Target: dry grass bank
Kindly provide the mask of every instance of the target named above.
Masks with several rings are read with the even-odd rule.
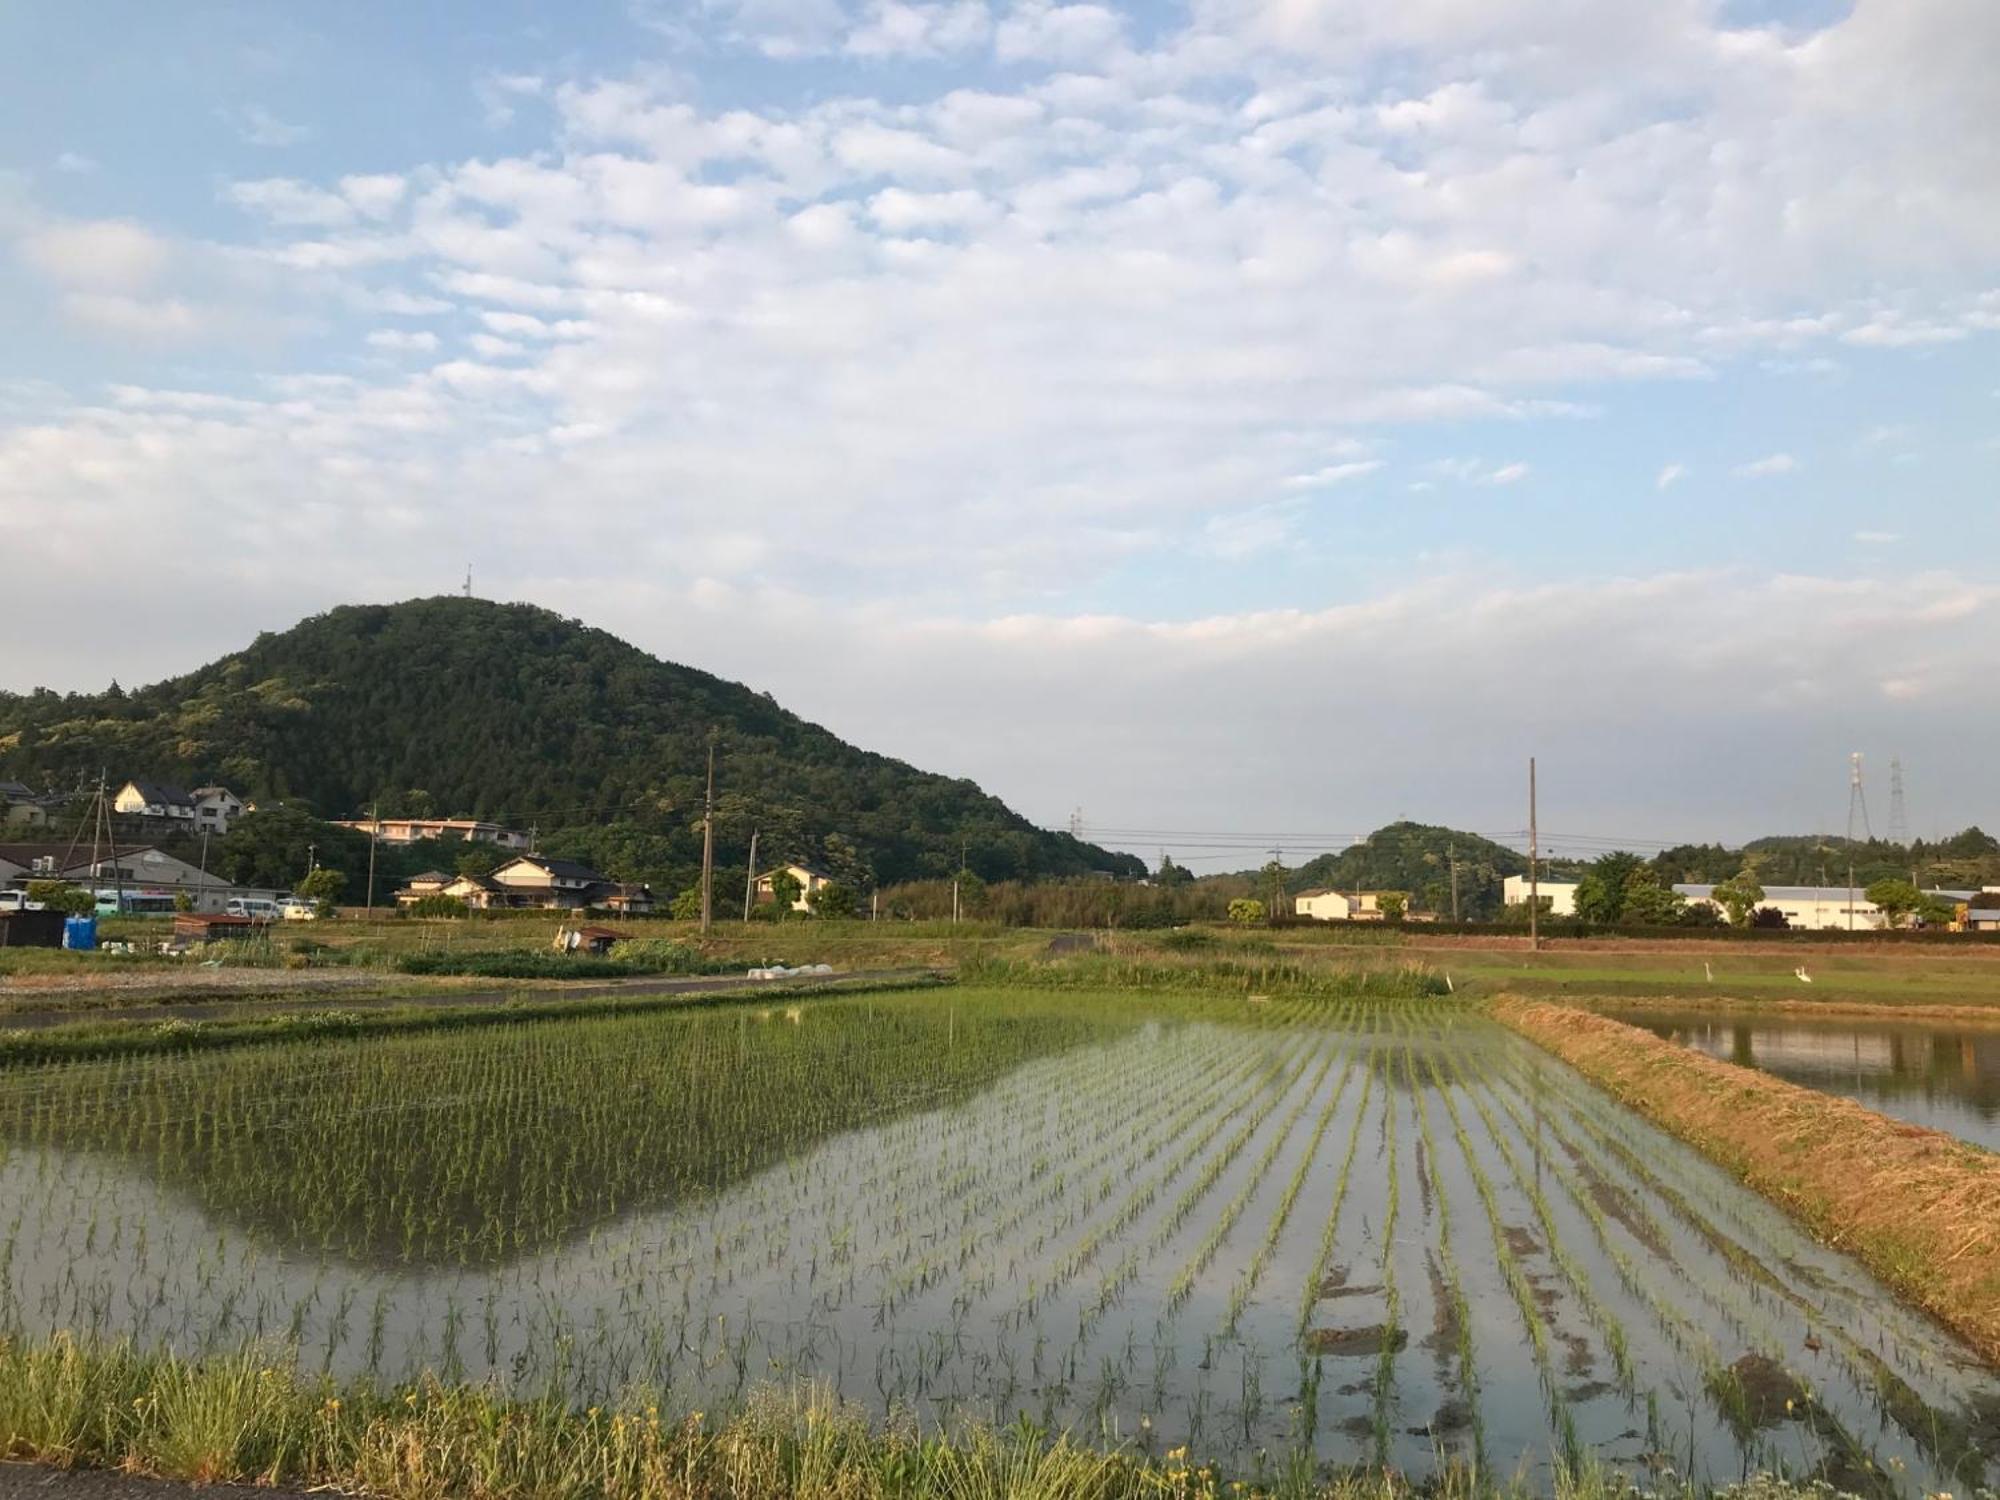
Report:
[[[1993,1365],[2000,1366],[2000,1157],[1944,1134],[1885,1118],[1855,1104],[1700,1055],[1613,1019],[1563,1006],[1502,996],[1493,1006],[1495,1016],[1664,1128],[1697,1147],[1806,1222],[1823,1240],[1856,1256],[1897,1290],[1954,1330]]]

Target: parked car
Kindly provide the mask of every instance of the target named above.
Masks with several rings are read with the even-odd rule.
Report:
[[[306,921],[317,920],[319,915],[317,903],[303,898],[294,897],[283,903],[281,910],[283,919],[289,921]]]
[[[276,901],[259,898],[233,897],[229,899],[226,906],[226,914],[232,916],[242,916],[264,921],[280,920],[283,911]]]
[[[0,912],[38,911],[44,909],[44,903],[28,900],[25,890],[0,890]]]

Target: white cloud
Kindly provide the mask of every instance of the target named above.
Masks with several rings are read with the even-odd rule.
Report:
[[[57,223],[33,231],[19,243],[24,260],[48,279],[69,286],[130,293],[151,286],[167,266],[170,256],[167,240],[140,225],[120,219]]]
[[[386,351],[423,353],[436,350],[439,343],[436,333],[425,330],[376,329],[365,336],[368,346]]]
[[[52,165],[55,171],[72,174],[89,174],[98,170],[99,165],[96,160],[84,154],[66,150],[58,154]]]
[[[1668,463],[1660,470],[1655,483],[1656,490],[1665,491],[1686,476],[1686,467],[1679,463]]]
[[[398,173],[373,173],[344,175],[338,183],[341,196],[360,214],[373,220],[387,217],[402,201],[408,187],[407,179]]]
[[[842,49],[851,56],[880,59],[899,57],[941,57],[964,53],[984,45],[992,33],[992,19],[983,0],[944,0],[940,3],[905,3],[901,0],[872,0],[864,19],[846,34]]]
[[[278,118],[262,105],[255,103],[220,111],[221,116],[245,143],[262,148],[283,148],[298,144],[311,137],[312,131],[304,126],[288,123]]]
[[[1356,460],[1326,466],[1312,472],[1290,476],[1284,481],[1285,487],[1292,489],[1315,489],[1330,488],[1381,470],[1383,463],[1379,460]]]
[[[230,202],[277,225],[337,228],[351,223],[355,217],[354,206],[345,198],[293,179],[273,178],[228,183],[223,196]]]
[[[1778,476],[1795,472],[1799,466],[1796,459],[1790,453],[1779,452],[1739,465],[1733,472],[1740,477],[1755,478]]]
[[[1854,540],[1865,545],[1877,546],[1895,544],[1903,539],[1899,533],[1876,530],[1862,530],[1854,533]]]
[[[1485,482],[1498,486],[1511,485],[1527,477],[1531,471],[1528,463],[1516,461],[1497,467],[1487,477]]]
[[[1102,62],[1123,43],[1124,21],[1116,11],[1095,3],[1054,4],[1041,0],[1019,0],[998,26],[993,44],[996,55],[1003,61],[1039,60],[1070,66],[1083,66]]]

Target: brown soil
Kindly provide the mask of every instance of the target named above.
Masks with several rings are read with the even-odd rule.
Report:
[[[2000,1157],[1942,1133],[1894,1122],[1852,1103],[1703,1056],[1610,1018],[1558,1005],[1503,996],[1492,1008],[1497,1018],[1565,1061],[1643,1115],[1702,1150],[1804,1221],[1822,1240],[1857,1256],[1882,1278],[1951,1327],[1989,1362],[2000,1366]]]
[[[1383,1325],[1370,1325],[1356,1328],[1314,1328],[1305,1337],[1305,1350],[1313,1355],[1364,1356],[1378,1355],[1386,1348],[1397,1353],[1407,1345],[1407,1333],[1399,1328],[1393,1330]]]

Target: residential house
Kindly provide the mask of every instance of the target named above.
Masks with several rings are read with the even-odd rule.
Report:
[[[1534,885],[1535,894],[1542,905],[1545,916],[1572,917],[1576,914],[1577,882],[1541,877]],[[1507,906],[1525,906],[1530,897],[1530,882],[1527,876],[1509,875],[1503,880],[1503,900]]]
[[[793,910],[802,912],[810,910],[809,899],[814,893],[835,882],[835,877],[825,871],[803,864],[793,863],[778,867],[757,876],[754,887],[755,904],[764,905],[775,901],[775,878],[782,873],[788,873],[797,884],[798,890],[791,904]]]
[[[486,820],[462,818],[385,817],[377,819],[339,820],[338,825],[371,834],[382,843],[402,845],[428,840],[454,840],[492,844],[505,849],[527,850],[531,842],[529,835]]]
[[[631,882],[615,882],[593,905],[627,916],[651,915],[655,908],[655,898],[649,885]]]
[[[399,906],[407,907],[425,898],[443,893],[456,877],[434,870],[423,872],[410,878],[405,885],[396,891],[394,899]]]
[[[125,783],[114,800],[113,807],[118,814],[159,822],[191,825],[195,818],[195,800],[193,794],[177,786],[144,779],[133,779]]]
[[[50,820],[50,799],[37,794],[31,788],[17,781],[0,781],[0,823],[17,827],[35,827],[46,826]]]
[[[1302,892],[1294,900],[1294,914],[1324,921],[1380,922],[1387,919],[1381,902],[1385,896],[1403,898],[1407,909],[1407,893],[1395,891],[1363,891],[1348,893],[1330,889],[1320,888]]]
[[[224,835],[233,821],[243,816],[246,807],[243,801],[227,788],[218,785],[199,787],[192,790],[195,832]]]
[[[592,894],[612,884],[606,876],[579,862],[539,855],[522,855],[494,869],[490,877],[500,899],[491,904],[559,909],[580,909],[590,905]]]

